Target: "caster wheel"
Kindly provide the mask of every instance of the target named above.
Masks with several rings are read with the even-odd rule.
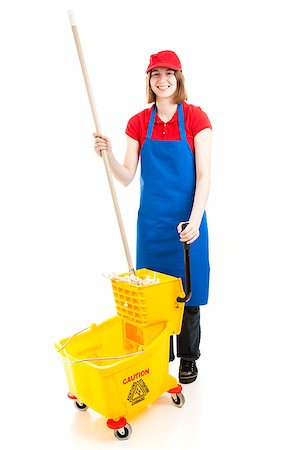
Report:
[[[172,393],[171,397],[173,404],[177,407],[181,408],[185,403],[185,399],[184,395],[180,392],[181,393],[173,394]]]
[[[82,403],[77,400],[75,400],[74,403],[75,408],[78,410],[82,411],[86,411],[88,408],[88,406],[83,403]]]
[[[132,433],[132,429],[130,424],[128,422],[123,428],[117,429],[114,430],[114,436],[119,440],[128,440]]]

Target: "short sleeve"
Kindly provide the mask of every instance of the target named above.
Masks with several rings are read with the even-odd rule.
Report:
[[[128,121],[127,126],[125,132],[128,136],[140,142],[141,136],[141,128],[139,119],[138,115],[135,115]]]
[[[191,125],[191,129],[193,136],[195,136],[201,131],[206,128],[208,128],[212,129],[212,126],[210,121],[206,113],[199,107],[194,107],[192,120]]]

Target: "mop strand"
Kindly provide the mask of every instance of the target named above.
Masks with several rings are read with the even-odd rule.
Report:
[[[154,276],[152,279],[149,275],[144,278],[138,277],[138,276],[134,274],[126,275],[121,275],[113,273],[114,274],[103,274],[104,277],[111,279],[117,282],[124,282],[132,285],[141,286],[146,286],[160,283],[160,279],[156,277],[156,272],[154,272]]]

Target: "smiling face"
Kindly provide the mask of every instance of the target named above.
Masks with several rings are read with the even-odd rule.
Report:
[[[157,97],[164,98],[168,98],[173,96],[176,91],[177,85],[177,81],[175,75],[175,70],[163,67],[159,67],[151,70],[150,81],[150,85],[152,90]]]

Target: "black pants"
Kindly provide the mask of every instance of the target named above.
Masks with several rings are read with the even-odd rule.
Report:
[[[177,356],[189,360],[197,360],[200,356],[200,351],[199,349],[201,336],[200,317],[200,306],[186,306],[184,309],[183,319],[181,333],[177,337]],[[175,359],[173,344],[173,335],[170,338],[170,361]]]

